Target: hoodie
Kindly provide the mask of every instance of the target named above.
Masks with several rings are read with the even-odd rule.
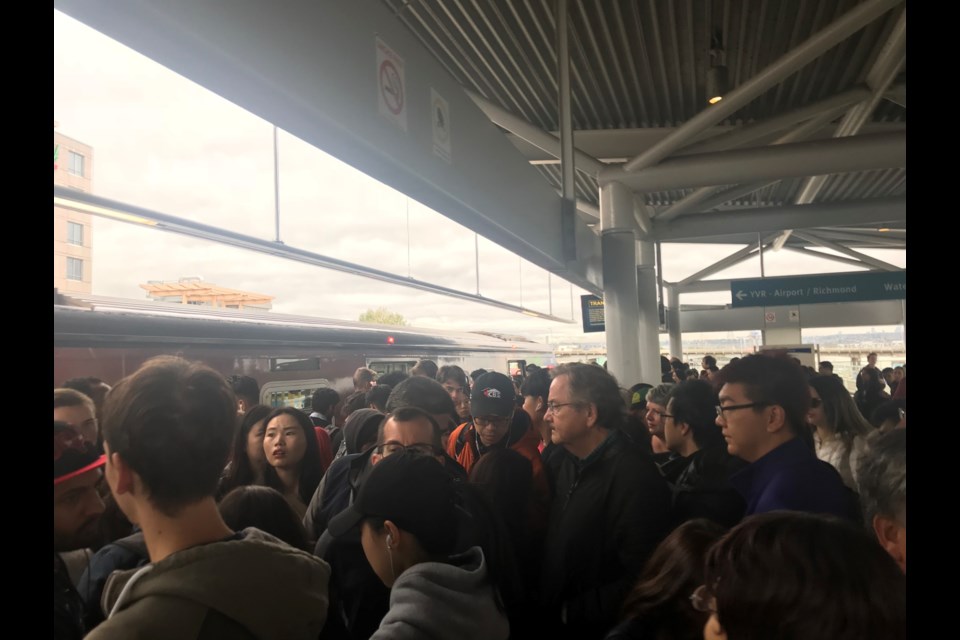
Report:
[[[111,575],[104,588],[102,604],[110,616],[87,637],[91,640],[110,638],[204,638],[317,639],[327,616],[329,567],[324,561],[292,547],[257,529],[247,528],[232,538],[182,550],[155,564]]]
[[[396,580],[390,593],[390,608],[371,640],[423,640],[455,638],[459,640],[506,640],[510,632],[507,617],[496,605],[482,550],[478,547],[473,547],[463,554],[450,557],[450,563],[428,562],[417,564],[404,571]]]

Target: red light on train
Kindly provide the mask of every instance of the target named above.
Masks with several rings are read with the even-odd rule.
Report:
[[[386,339],[387,344],[394,344],[395,340],[393,336],[388,336]]]

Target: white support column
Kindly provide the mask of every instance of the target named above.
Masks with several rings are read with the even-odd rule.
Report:
[[[633,217],[633,193],[622,184],[614,182],[602,186],[600,196],[601,236],[608,371],[616,377],[621,386],[628,387],[641,380],[640,350],[637,327],[640,321],[637,278],[637,243],[634,231],[636,227]],[[657,307],[654,302],[654,315]]]
[[[640,361],[640,378],[630,384],[641,382],[656,384],[661,379],[659,333],[660,322],[657,297],[656,266],[655,254],[656,246],[654,242],[637,242],[639,259],[637,269],[638,278],[637,295],[639,306],[639,315],[638,334]]]
[[[671,284],[667,286],[667,326],[669,334],[669,339],[670,355],[684,360],[682,348],[682,334],[680,322],[680,316],[679,289],[675,285]]]

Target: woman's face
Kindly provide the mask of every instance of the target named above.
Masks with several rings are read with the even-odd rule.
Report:
[[[811,387],[810,389],[811,401],[811,407],[808,413],[808,422],[818,428],[824,428],[828,426],[822,400],[816,390]]]
[[[248,459],[254,470],[258,471],[262,471],[266,463],[266,457],[264,451],[263,442],[265,430],[265,422],[262,420],[255,424],[248,433],[246,451]]]
[[[289,468],[296,467],[302,461],[306,448],[306,434],[298,421],[293,415],[283,414],[272,419],[266,426],[263,441],[263,451],[267,461],[270,465],[279,468]]]

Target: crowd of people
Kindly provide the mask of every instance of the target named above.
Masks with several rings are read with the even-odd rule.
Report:
[[[306,409],[261,406],[256,380],[245,376],[225,377],[202,363],[171,356],[151,359],[112,386],[95,378],[71,379],[54,391],[54,621],[56,638],[305,638],[327,640],[385,638],[678,640],[690,638],[906,638],[906,501],[905,367],[889,397],[877,395],[875,358],[860,373],[854,395],[822,362],[818,373],[781,354],[738,357],[720,368],[712,356],[704,357],[701,372],[665,357],[661,379],[625,388],[600,365],[570,364],[502,373],[420,361],[408,374],[357,369],[350,393],[318,388]]]

